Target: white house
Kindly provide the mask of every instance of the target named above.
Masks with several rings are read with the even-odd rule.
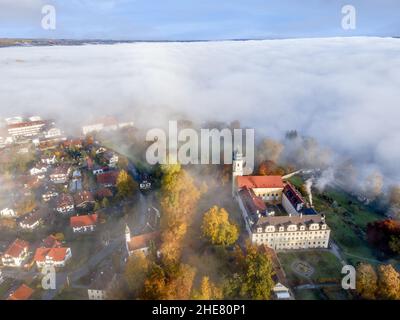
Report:
[[[29,246],[30,246],[28,242],[18,239],[16,239],[8,248],[5,252],[2,257],[2,262],[4,266],[9,267],[21,267],[26,258],[28,257],[29,253]]]
[[[74,211],[75,206],[74,205],[74,200],[72,196],[64,193],[60,195],[57,201],[56,207],[56,211],[63,214],[68,214]]]
[[[42,165],[38,165],[30,169],[30,175],[35,176],[40,176],[46,173],[47,171],[47,166]]]
[[[54,155],[52,156],[44,156],[41,158],[41,162],[44,164],[51,165],[55,164],[57,161],[56,156]]]
[[[146,256],[149,252],[149,249],[152,244],[157,245],[157,244],[159,240],[159,232],[156,232],[158,231],[143,234],[131,237],[130,230],[128,226],[126,224],[125,233],[126,246],[129,256],[130,256],[135,253],[140,252],[144,253]]]

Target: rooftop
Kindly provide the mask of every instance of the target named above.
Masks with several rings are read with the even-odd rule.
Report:
[[[90,215],[74,216],[70,218],[70,223],[71,227],[79,227],[95,225],[96,224],[98,219],[98,215],[97,214],[94,214]]]
[[[243,188],[245,187],[250,189],[259,188],[283,188],[284,186],[281,176],[239,176],[237,179],[238,188]]]
[[[20,255],[24,250],[29,248],[29,243],[26,241],[18,239],[16,239],[8,248],[5,253],[5,255],[8,255],[12,257],[18,258]]]
[[[11,294],[10,295],[7,300],[28,300],[32,295],[34,291],[34,290],[24,284],[23,284]]]

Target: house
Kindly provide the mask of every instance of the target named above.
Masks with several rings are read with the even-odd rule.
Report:
[[[91,232],[95,230],[97,223],[98,219],[98,215],[96,214],[92,214],[90,215],[74,216],[70,218],[70,225],[73,230],[74,233],[78,233]]]
[[[64,193],[58,197],[56,207],[56,211],[63,214],[68,214],[74,211],[74,200],[72,196],[68,194]]]
[[[115,168],[117,166],[119,159],[118,155],[115,153],[111,151],[107,151],[102,154],[102,158],[103,162],[111,168]]]
[[[112,187],[116,186],[117,182],[118,174],[119,176],[119,171],[108,171],[110,172],[101,173],[96,176],[97,184],[102,187]]]
[[[74,195],[74,198],[75,208],[78,209],[82,210],[87,209],[93,209],[94,203],[95,205],[95,200],[93,194],[90,192],[85,190],[85,191],[78,192],[78,193]]]
[[[34,211],[25,215],[19,219],[18,223],[21,228],[27,230],[33,230],[39,227],[42,222],[47,218],[49,217],[49,211],[45,209],[41,209]]]
[[[117,275],[115,271],[112,267],[102,267],[97,273],[94,277],[94,279],[88,288],[88,296],[89,300],[105,300],[109,299],[109,292],[114,288],[116,283],[118,282]]]
[[[15,291],[11,293],[7,299],[8,300],[29,300],[33,294],[34,292],[34,290],[24,284],[22,284],[22,285],[15,290]]]
[[[68,165],[61,165],[55,168],[54,168],[50,174],[50,180],[55,183],[58,184],[65,183],[67,182],[71,171],[71,167]]]
[[[233,171],[232,194],[239,204],[248,234],[252,243],[259,245],[266,245],[275,250],[285,250],[319,248],[328,248],[330,236],[330,229],[326,223],[324,215],[318,213],[312,208],[308,206],[297,190],[289,183],[284,183],[281,176],[243,176],[243,158],[241,154],[236,152],[234,156],[233,167]],[[279,215],[275,213],[279,211]]]
[[[54,235],[49,235],[48,237],[42,240],[42,243],[43,247],[48,248],[54,248],[61,247],[62,245],[62,243],[58,240],[57,239]]]
[[[46,128],[46,130],[44,132],[44,138],[48,139],[57,138],[62,136],[62,131],[60,129],[55,127],[50,127],[52,128]]]
[[[83,141],[80,139],[68,139],[62,143],[63,147],[69,149],[79,149],[83,147]]]
[[[133,126],[133,122],[130,121],[126,122],[119,122],[116,118],[111,116],[107,116],[100,119],[96,120],[92,123],[84,126],[82,127],[82,131],[83,135],[86,135],[90,133],[96,132],[107,131],[114,131],[122,128],[131,127]]]
[[[42,197],[43,201],[47,202],[54,198],[58,197],[59,195],[59,194],[56,188],[53,186],[46,185],[43,189],[42,192]]]
[[[3,255],[2,258],[2,262],[4,266],[9,267],[21,267],[26,258],[28,257],[29,253],[29,247],[30,247],[29,243],[23,240],[17,239],[7,248],[7,249]]]
[[[105,198],[109,198],[113,197],[114,194],[112,190],[108,188],[104,187],[96,191],[96,198],[100,200],[104,199]]]
[[[39,163],[29,170],[31,176],[38,176],[42,178],[44,178],[44,174],[48,171],[47,166]]]
[[[156,231],[135,236],[131,237],[130,229],[129,229],[128,225],[126,225],[125,234],[126,246],[129,256],[130,256],[135,253],[142,252],[146,255],[149,253],[150,247],[153,245],[151,244],[156,245],[158,244],[160,239],[160,235],[158,231]]]
[[[0,217],[9,218],[16,217],[17,215],[17,214],[14,209],[7,207],[1,210],[0,211]]]
[[[26,121],[7,125],[8,134],[14,138],[14,139],[24,137],[30,137],[38,135],[42,130],[42,129],[47,123],[48,122],[42,120],[39,120],[35,121]]]
[[[42,268],[45,266],[64,267],[69,259],[71,259],[72,255],[70,248],[57,247],[49,248],[42,247],[37,249],[34,256],[34,260],[38,268]]]
[[[97,165],[96,164],[93,168],[92,172],[94,175],[98,175],[106,172],[110,169],[109,168],[104,166],[101,167]]]
[[[51,155],[47,156],[42,156],[40,160],[41,160],[41,163],[49,165],[53,165],[56,164],[57,160],[56,156],[54,155],[50,156]]]

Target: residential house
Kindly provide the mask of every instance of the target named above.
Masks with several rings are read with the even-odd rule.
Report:
[[[129,256],[133,254],[139,252],[143,252],[146,256],[149,252],[149,249],[153,243],[156,247],[159,242],[160,238],[160,235],[158,231],[156,231],[139,235],[138,235],[131,237],[130,228],[126,224],[125,234],[126,246]]]
[[[47,166],[43,164],[39,163],[34,166],[34,167],[29,170],[31,176],[37,176],[41,179],[45,177],[45,174],[48,170]]]
[[[116,186],[117,180],[119,173],[119,171],[108,171],[110,172],[101,173],[96,176],[97,184],[102,187],[112,187]]]
[[[17,239],[7,248],[7,249],[3,255],[2,258],[2,262],[4,266],[11,267],[21,267],[26,258],[28,257],[29,253],[29,247],[30,247],[29,243],[23,240]]]
[[[74,200],[72,196],[68,194],[64,193],[58,197],[56,207],[56,211],[63,214],[68,214],[73,212],[75,207],[74,206]]]
[[[55,183],[57,184],[66,183],[68,180],[69,176],[71,172],[71,167],[68,165],[61,165],[59,166],[54,168],[50,174],[50,180]]]
[[[42,191],[42,197],[43,201],[47,202],[59,196],[59,193],[56,187],[51,185],[45,185]]]
[[[18,223],[21,228],[27,230],[33,230],[39,227],[41,223],[49,217],[49,211],[46,209],[42,208],[42,209],[37,210],[27,214],[22,217],[18,219]]]
[[[101,159],[102,157],[103,162],[111,168],[115,168],[117,166],[119,159],[118,155],[114,152],[110,151],[107,151],[103,153]]]
[[[80,139],[67,139],[67,140],[62,143],[64,144],[62,144],[64,148],[73,149],[79,149],[83,147],[83,141]]]
[[[98,220],[98,215],[96,214],[92,214],[90,215],[74,216],[70,218],[70,225],[73,230],[74,233],[80,233],[91,232],[95,230]]]
[[[35,291],[23,283],[21,286],[17,288],[14,292],[11,293],[7,299],[8,300],[29,300],[32,296],[34,292]]]
[[[57,159],[55,155],[54,154],[52,155],[45,156],[47,155],[45,155],[40,158],[42,159],[40,159],[43,164],[52,165],[53,165],[57,163]]]
[[[93,209],[95,202],[95,200],[93,195],[91,192],[84,190],[86,191],[82,191],[75,194],[74,197],[75,208],[80,210],[84,210]]]
[[[71,249],[69,248],[58,247],[48,248],[41,247],[37,249],[35,253],[34,260],[38,268],[42,268],[45,266],[64,267],[69,259],[72,257]]]

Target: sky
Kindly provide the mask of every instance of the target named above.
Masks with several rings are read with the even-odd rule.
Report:
[[[400,134],[399,129],[400,39],[375,37],[328,38],[244,41],[142,43],[103,45],[34,47],[12,47],[0,49],[0,117],[34,114],[54,118],[64,129],[87,122],[92,118],[110,114],[122,114],[124,119],[131,119],[139,127],[166,127],[169,120],[188,119],[198,122],[210,120],[227,122],[237,120],[244,126],[256,129],[256,135],[268,136],[278,139],[282,138],[287,130],[298,130],[301,134],[315,138],[322,147],[331,149],[341,159],[354,159],[357,168],[365,176],[377,170],[385,176],[386,180],[400,181]]]
[[[398,0],[258,0],[203,0],[199,1],[189,0],[0,0],[0,38],[54,38],[87,39],[142,40],[204,40],[294,38],[344,36],[400,36],[400,21],[399,17],[400,5]],[[356,30],[345,30],[340,26],[343,15],[341,11],[343,6],[350,4],[356,8]],[[43,15],[41,11],[43,6],[49,4],[56,8],[56,30],[44,30],[41,26]]]

